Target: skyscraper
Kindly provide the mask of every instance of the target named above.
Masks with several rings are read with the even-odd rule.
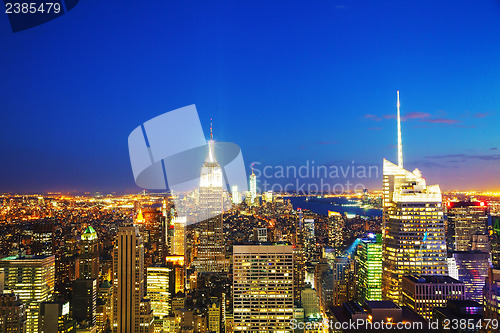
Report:
[[[250,197],[250,201],[251,205],[256,205],[257,201],[257,183],[256,176],[252,166],[252,173],[249,178],[249,183]]]
[[[177,255],[184,256],[185,254],[186,231],[187,217],[172,217],[172,223],[174,231],[172,249],[172,254]]]
[[[88,226],[84,231],[81,237],[81,245],[80,249],[81,253],[79,259],[79,277],[85,279],[99,279],[99,254],[98,239],[96,231],[94,230],[92,226]]]
[[[488,206],[485,202],[473,201],[467,202],[450,202],[446,205],[448,229],[447,232],[448,246],[448,250],[459,251],[480,250],[478,249],[473,249],[473,244],[474,236],[488,236]],[[489,252],[489,248],[486,244],[485,252]]]
[[[293,331],[290,327],[290,322],[293,318],[293,247],[288,245],[235,245],[233,249],[234,259],[233,289],[234,331],[245,332],[273,332],[292,333]]]
[[[372,238],[361,239],[359,243],[357,251],[358,263],[358,282],[357,286],[358,290],[358,296],[361,302],[367,301],[375,301],[382,300],[382,243],[381,234],[378,234]]]
[[[4,291],[7,293],[13,293],[18,295],[20,300],[26,304],[27,324],[26,322],[27,333],[35,333],[39,332],[39,326],[40,304],[52,300],[52,295],[54,291],[55,277],[55,257],[46,255],[36,256],[13,256],[4,258],[0,260],[0,269],[3,268],[4,272]]]
[[[172,311],[172,298],[175,292],[175,279],[174,277],[175,273],[173,269],[166,266],[157,266],[153,267],[147,267],[147,297],[150,301],[152,310],[155,318],[156,328],[163,328],[164,322],[171,313]]]
[[[112,328],[114,333],[149,333],[153,332],[153,315],[149,300],[144,299],[145,293],[144,258],[144,246],[138,228],[134,226],[120,227],[115,243],[113,259],[114,268],[113,271],[113,300],[113,323]]]
[[[489,261],[489,253],[478,251],[462,251],[458,252],[453,252],[449,254],[450,258],[448,258],[448,264],[457,269],[452,273],[451,270],[449,275],[454,278],[461,281],[465,284],[465,290],[467,298],[468,299],[482,303],[483,299],[483,289],[485,285],[485,281],[488,275]]]
[[[78,279],[73,282],[73,296],[71,301],[71,305],[73,310],[73,318],[79,323],[85,322],[85,325],[89,327],[93,327],[97,325],[96,317],[97,305],[97,294],[98,290],[97,279]]]
[[[215,156],[215,142],[211,131],[211,137],[208,143],[209,150],[208,155],[202,168],[199,191],[199,209],[202,220],[198,225],[200,234],[197,246],[197,254],[195,262],[195,266],[199,272],[219,272],[225,270],[225,262],[222,220],[225,182],[223,178],[222,170]]]
[[[231,188],[232,198],[232,203],[233,205],[237,205],[241,203],[242,201],[241,194],[238,190],[238,186],[237,185],[233,185]]]
[[[336,255],[340,255],[343,250],[343,239],[344,221],[342,216],[340,213],[332,211],[328,211],[328,240],[329,246],[333,248]]]
[[[422,275],[440,275],[447,274],[445,229],[444,224],[441,190],[438,185],[428,185],[417,168],[412,173],[403,168],[403,164],[398,91],[398,166],[384,159],[383,164],[383,224],[382,228],[383,246],[383,282],[382,286],[383,298],[391,300],[401,305],[401,281],[403,275],[417,274]]]

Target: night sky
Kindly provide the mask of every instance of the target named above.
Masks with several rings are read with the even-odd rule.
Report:
[[[127,139],[130,132],[143,122],[170,110],[196,103],[206,135],[213,117],[215,140],[237,143],[242,149],[246,165],[256,162],[266,165],[304,165],[308,159],[318,165],[381,165],[384,157],[396,163],[396,91],[400,89],[405,165],[409,169],[419,168],[429,183],[438,183],[445,189],[500,189],[500,1],[343,1],[325,0],[303,1],[221,1],[108,0],[104,1],[82,1],[72,10],[58,19],[26,31],[11,33],[6,14],[0,14],[0,143],[0,192],[73,191],[140,192],[133,179],[128,153]],[[365,180],[370,189],[381,189],[381,177]]]

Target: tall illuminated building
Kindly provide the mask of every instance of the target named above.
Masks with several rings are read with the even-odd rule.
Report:
[[[257,180],[252,166],[252,173],[249,178],[249,183],[250,197],[250,201],[251,205],[256,205],[257,201]]]
[[[309,219],[303,219],[304,227],[304,243],[306,250],[306,252],[312,251],[315,247],[316,243],[315,230],[315,223],[314,219],[307,218]]]
[[[357,286],[358,290],[358,296],[361,302],[367,301],[377,301],[382,300],[382,243],[381,234],[378,234],[371,238],[361,239],[358,245],[357,253],[358,257],[358,282]]]
[[[232,198],[232,203],[233,205],[237,205],[241,203],[242,201],[241,194],[238,190],[238,186],[237,185],[233,185],[231,188]]]
[[[172,249],[172,254],[175,255],[185,256],[186,228],[187,219],[184,215],[184,217],[172,217],[172,223],[174,231]]]
[[[329,246],[336,250],[334,254],[339,255],[343,252],[343,240],[344,220],[341,214],[337,212],[332,211],[328,211],[328,240]]]
[[[198,272],[220,272],[225,270],[225,262],[222,217],[223,211],[224,189],[225,183],[223,177],[222,170],[216,159],[214,150],[215,146],[212,131],[208,144],[209,150],[208,155],[202,167],[199,190],[199,208],[202,219],[198,224],[200,234],[199,237],[199,244],[197,244],[197,254],[195,264]]]
[[[500,269],[500,216],[498,215],[492,215],[491,218],[492,225],[491,244],[491,253],[492,265],[494,269]]]
[[[13,256],[0,259],[0,267],[4,272],[4,292],[18,294],[19,300],[26,304],[26,313],[27,317],[26,328],[26,333],[39,333],[39,327],[40,305],[44,302],[51,301],[53,296],[55,280],[55,257],[46,255],[36,256],[31,255],[27,256]]]
[[[115,242],[113,258],[113,322],[112,327],[113,333],[152,333],[154,328],[153,323],[153,315],[149,300],[145,300],[144,247],[142,237],[140,236],[138,228],[133,226],[120,227]]]
[[[446,206],[448,229],[447,227],[448,250],[457,251],[482,250],[489,253],[489,247],[486,240],[486,245],[483,249],[477,248],[477,240],[475,245],[474,242],[474,238],[488,235],[488,206],[485,202],[473,201],[467,202],[449,202]]]
[[[92,226],[88,226],[84,231],[81,237],[81,242],[79,262],[79,278],[88,279],[99,279],[99,244],[97,234]]]
[[[233,249],[234,260],[233,291],[234,332],[273,332],[292,333],[290,322],[293,318],[294,311],[293,288],[293,247],[288,245],[235,245]]]
[[[155,266],[153,267],[147,267],[147,297],[151,303],[151,307],[155,320],[155,330],[163,329],[164,322],[171,313],[172,303],[172,298],[175,291],[175,286],[174,273],[173,269],[166,266]]]
[[[465,290],[467,298],[468,299],[482,303],[483,299],[483,290],[488,273],[490,254],[486,252],[476,251],[461,251],[449,253],[448,264],[455,268],[454,272],[450,269],[449,275],[454,278],[461,281],[465,284]]]
[[[401,286],[402,276],[411,274],[426,275],[447,275],[446,244],[441,191],[438,185],[427,185],[418,168],[411,172],[403,169],[403,162],[399,102],[399,91],[398,93],[398,166],[384,159],[383,164],[383,224],[382,228],[383,250],[383,259],[382,290],[383,298],[401,305]]]

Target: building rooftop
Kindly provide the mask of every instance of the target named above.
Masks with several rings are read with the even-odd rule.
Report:
[[[415,283],[437,284],[448,283],[459,284],[463,284],[463,282],[446,275],[408,275],[402,277],[410,280]]]
[[[398,309],[400,308],[398,305],[391,301],[387,300],[383,301],[366,301],[365,304],[367,308],[372,309]]]
[[[11,256],[5,257],[1,259],[0,260],[4,261],[21,260],[42,260],[54,256],[52,255],[14,255],[16,256]]]

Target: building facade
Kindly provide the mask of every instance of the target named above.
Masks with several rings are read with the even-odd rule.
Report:
[[[413,275],[403,276],[402,283],[402,304],[408,307],[423,317],[428,320],[432,318],[433,309],[437,307],[445,307],[448,300],[464,300],[466,296],[465,290],[465,286],[462,282],[448,276]]]
[[[288,245],[235,245],[233,249],[234,257],[233,292],[234,332],[274,332],[293,333],[289,323],[293,318],[294,301],[293,288],[293,247]]]
[[[41,303],[51,301],[53,296],[55,281],[55,257],[46,255],[35,256],[31,255],[28,256],[13,256],[4,258],[0,260],[0,267],[4,272],[4,292],[18,294],[19,300],[26,304],[26,313],[27,317],[26,330],[27,333],[35,333],[39,332],[39,321],[40,307]]]
[[[153,314],[149,300],[145,300],[144,249],[142,238],[137,227],[133,226],[120,227],[115,242],[113,260],[114,264],[113,275],[113,333],[152,333],[154,328],[153,323]]]
[[[402,276],[411,274],[424,275],[447,275],[447,255],[441,191],[438,185],[428,185],[418,169],[410,172],[384,159],[383,170],[383,223],[382,232],[383,246],[382,250],[383,258],[382,287],[383,298],[401,305],[401,286]]]

